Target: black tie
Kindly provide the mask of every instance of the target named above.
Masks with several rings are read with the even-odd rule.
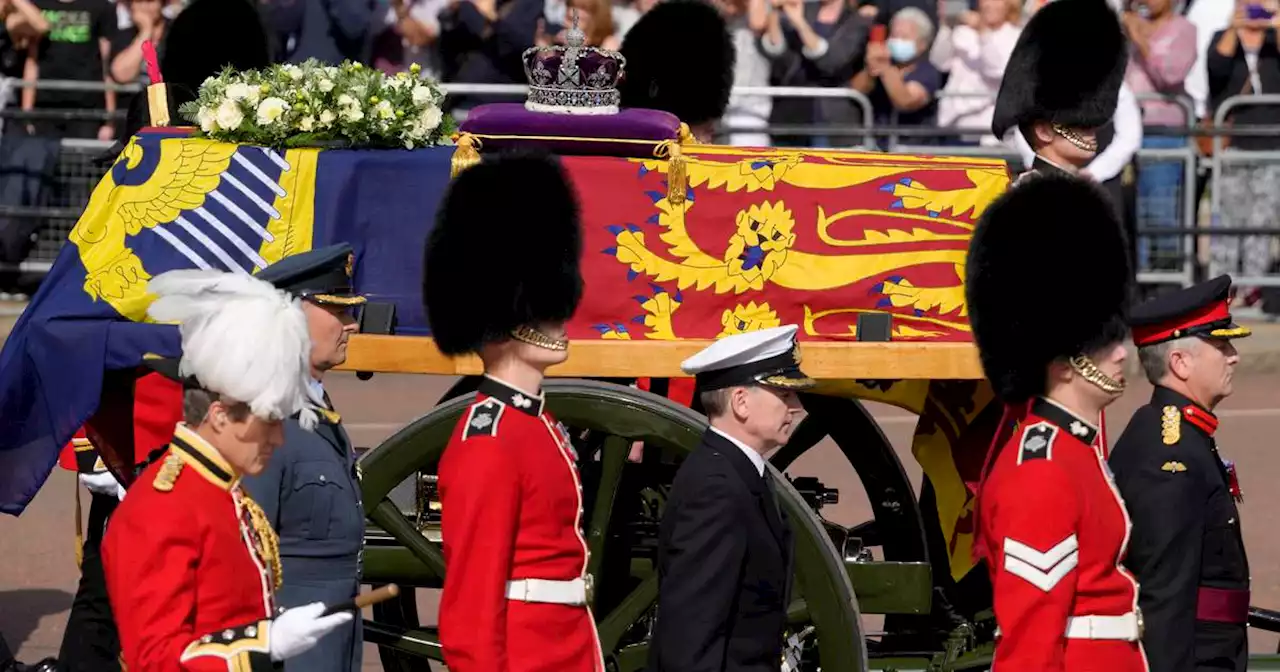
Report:
[[[769,505],[775,521],[781,522],[780,508],[775,487],[767,469],[762,476],[763,484],[768,497]]]

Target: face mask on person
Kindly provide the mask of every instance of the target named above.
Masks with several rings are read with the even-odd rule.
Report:
[[[911,61],[916,57],[917,51],[915,41],[898,38],[890,38],[887,42],[887,47],[890,55],[893,61],[899,63],[905,63]]]

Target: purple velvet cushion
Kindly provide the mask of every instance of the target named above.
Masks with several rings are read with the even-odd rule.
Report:
[[[576,115],[533,112],[525,109],[523,103],[495,103],[474,107],[459,128],[463,132],[481,135],[519,135],[538,139],[511,140],[483,139],[482,152],[520,147],[535,147],[564,155],[601,155],[644,158],[652,156],[652,145],[612,142],[611,139],[642,140],[656,142],[679,139],[679,118],[667,112],[647,109],[625,109],[613,115]],[[599,140],[590,142],[549,139],[556,136]]]

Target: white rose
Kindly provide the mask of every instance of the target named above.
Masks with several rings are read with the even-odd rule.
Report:
[[[197,113],[197,120],[202,132],[209,133],[217,129],[217,125],[214,111],[207,107],[200,107]]]
[[[436,128],[440,123],[442,114],[438,107],[429,107],[422,112],[419,118],[419,121],[428,133]]]
[[[347,94],[341,94],[336,101],[338,105],[346,107],[354,106],[358,107],[358,102],[351,96]]]
[[[251,95],[251,87],[245,83],[237,82],[227,86],[225,92],[227,98],[234,101],[245,100]]]
[[[313,131],[315,120],[312,116],[308,115],[299,120],[299,125],[298,123],[299,130],[306,132]]]
[[[223,101],[216,111],[215,118],[216,123],[220,128],[228,130],[235,130],[240,126],[243,121],[243,115],[237,102],[233,100],[229,99]]]
[[[319,119],[321,125],[326,127],[332,124],[336,120],[336,116],[331,110],[325,110],[321,112]]]
[[[282,99],[275,97],[268,97],[259,104],[257,108],[256,119],[259,125],[270,125],[275,124],[284,113],[289,109],[289,105]]]
[[[303,77],[303,70],[294,64],[285,64],[283,69],[293,81],[300,81]]]
[[[362,110],[358,107],[344,107],[339,114],[343,120],[350,122],[357,122],[362,120],[365,116]]]
[[[319,80],[317,85],[318,89],[322,92],[326,93],[330,91],[334,88],[334,84],[332,80],[326,78]]]
[[[391,119],[395,117],[395,112],[389,101],[383,100],[375,105],[374,110],[380,119]]]
[[[432,93],[429,87],[422,86],[415,86],[412,92],[412,99],[415,105],[424,105],[432,100]]]

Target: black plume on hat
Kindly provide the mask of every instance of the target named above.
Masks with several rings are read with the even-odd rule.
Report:
[[[1045,174],[1028,179],[1001,196],[985,210],[975,230],[968,253],[965,290],[970,320],[984,370],[1002,400],[1016,404],[1046,391],[1048,365],[1055,360],[1093,352],[1102,347],[1126,339],[1125,311],[1130,295],[1129,257],[1122,228],[1107,197],[1096,185],[1076,177]],[[1069,254],[1073,265],[1065,266],[1055,262]]]
[[[725,20],[717,9],[705,0],[662,0],[639,19],[628,31],[619,52],[626,58],[624,78],[619,85],[621,107],[654,109],[669,112],[686,124],[696,125],[719,120],[726,110],[733,84],[736,50]]]
[[[426,245],[424,262],[423,295],[428,322],[437,347],[448,356],[476,351],[483,343],[507,339],[515,328],[540,322],[566,320],[572,316],[581,298],[583,282],[580,270],[581,236],[577,195],[557,159],[546,156],[524,153],[487,156],[458,175],[445,194]]]
[[[1024,27],[1007,64],[994,108],[992,129],[996,137],[1003,137],[1008,129],[1039,121],[1086,128],[1102,127],[1113,116],[1128,60],[1127,42],[1116,14],[1104,0],[1053,0],[1036,12]]]

